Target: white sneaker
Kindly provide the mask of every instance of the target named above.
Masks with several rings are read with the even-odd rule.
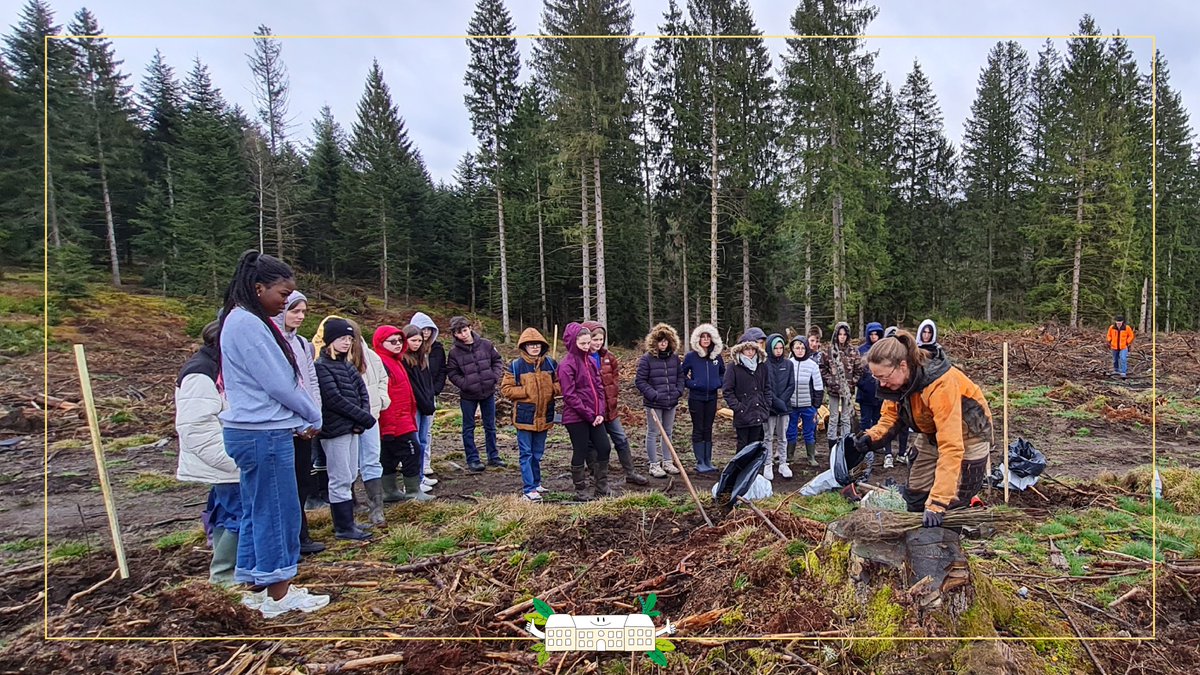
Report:
[[[284,597],[279,600],[275,600],[268,597],[259,608],[264,617],[270,619],[293,610],[298,610],[304,612],[312,612],[329,604],[329,595],[311,595],[306,589],[292,586]]]
[[[773,462],[769,462],[764,465],[762,473],[763,477],[769,481],[771,481],[774,479],[773,466]]]
[[[526,500],[530,502],[536,503],[540,503],[542,501],[542,497],[538,491],[534,490],[523,495]]]
[[[664,478],[668,475],[664,470],[661,463],[657,462],[650,462],[648,472],[653,478]]]
[[[419,487],[420,491],[423,493],[429,493],[432,491],[432,487],[422,482]]]
[[[248,591],[244,592],[241,601],[243,605],[251,609],[258,610],[267,598],[266,589],[258,592],[252,592]]]
[[[439,481],[435,478],[431,478],[427,476],[422,479],[422,485],[431,487],[437,485]]]
[[[892,454],[887,454],[889,455],[885,455],[883,466],[884,469],[890,469],[894,467],[894,460]]]
[[[539,483],[533,490],[540,494],[550,492],[545,488]]]
[[[789,465],[785,462],[781,462],[778,471],[780,476],[785,479],[791,479],[793,475]]]
[[[662,466],[664,471],[669,474],[678,474],[680,473],[679,469],[675,466],[673,461],[663,461]]]

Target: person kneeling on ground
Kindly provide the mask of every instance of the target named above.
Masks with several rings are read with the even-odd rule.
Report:
[[[879,423],[853,437],[856,449],[865,452],[885,446],[905,424],[917,432],[909,480],[904,492],[909,512],[924,511],[924,527],[940,527],[946,510],[967,506],[982,486],[993,437],[992,416],[982,390],[951,362],[939,346],[934,350],[918,347],[916,339],[907,331],[898,331],[896,336],[878,341],[866,355],[867,365],[879,384],[879,394],[884,400]]]

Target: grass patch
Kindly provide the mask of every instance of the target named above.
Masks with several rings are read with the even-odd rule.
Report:
[[[792,504],[790,508],[795,515],[813,519],[823,523],[829,523],[849,513],[854,510],[854,505],[850,503],[838,493],[828,492],[813,497],[796,499]]]
[[[137,422],[139,418],[132,412],[125,410],[120,410],[113,413],[109,418],[110,423],[117,425],[127,424]]]
[[[89,544],[85,542],[67,542],[58,545],[51,549],[49,553],[49,559],[50,563],[68,562],[82,559],[93,552],[94,548]]]
[[[1070,528],[1061,522],[1055,521],[1051,521],[1044,524],[1037,529],[1038,533],[1044,536],[1061,536],[1070,532]]]
[[[1057,404],[1046,396],[1053,390],[1053,387],[1043,385],[1026,390],[1010,392],[1010,404],[1013,408],[1020,409],[1050,406]]]
[[[657,491],[651,491],[649,492],[635,493],[624,496],[616,500],[613,505],[623,509],[646,508],[665,508],[673,506],[672,500],[664,494]]]
[[[0,355],[9,356],[20,356],[42,351],[46,336],[41,325],[8,324],[0,326]]]
[[[203,530],[198,530],[194,529],[171,533],[162,537],[155,541],[154,545],[156,549],[162,551],[179,549],[191,545],[195,545],[205,541],[206,537]]]
[[[142,434],[116,439],[105,445],[106,452],[113,453],[122,452],[131,448],[151,445],[159,440],[156,436]]]
[[[87,444],[84,440],[71,438],[57,441],[48,445],[48,450],[51,452],[62,450],[67,450],[84,448]]]
[[[1075,437],[1089,437],[1093,435],[1093,433],[1091,429],[1087,427],[1082,427],[1075,431]]]
[[[1153,558],[1159,561],[1163,560],[1161,554],[1156,555],[1151,543],[1139,540],[1127,542],[1119,551],[1119,552],[1148,561]]]
[[[553,560],[554,556],[554,552],[540,552],[531,559],[529,565],[529,569],[535,571],[542,569],[549,565]]]
[[[456,550],[459,541],[451,537],[430,538],[416,526],[409,524],[391,527],[388,538],[380,544],[379,549],[387,559],[396,564],[403,564],[420,558]]]
[[[41,546],[41,539],[24,538],[6,543],[0,544],[0,550],[9,553],[19,553],[33,550]]]
[[[168,475],[149,472],[142,472],[125,483],[126,487],[134,492],[164,493],[179,488],[182,484],[173,477]]]
[[[1090,411],[1077,409],[1056,411],[1052,414],[1058,417],[1078,421],[1090,421],[1098,419],[1099,415]]]

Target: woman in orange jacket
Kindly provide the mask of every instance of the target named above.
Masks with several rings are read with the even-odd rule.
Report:
[[[1134,339],[1134,330],[1125,323],[1124,315],[1116,315],[1107,332],[1107,342],[1113,353],[1113,373],[1127,380],[1128,358],[1129,349]]]
[[[905,425],[916,432],[909,479],[904,492],[909,512],[924,511],[924,527],[940,527],[946,510],[967,505],[982,486],[993,438],[991,413],[982,390],[949,360],[942,348],[935,344],[919,348],[913,334],[900,330],[892,337],[879,340],[866,355],[867,365],[879,383],[878,393],[884,400],[879,423],[854,437],[855,445],[864,452],[884,447]]]

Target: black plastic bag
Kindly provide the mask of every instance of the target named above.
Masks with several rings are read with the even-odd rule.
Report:
[[[1039,451],[1028,441],[1020,437],[1009,445],[1009,469],[1013,475],[1023,477],[1039,476],[1046,467],[1047,460],[1043,453]]]
[[[746,494],[757,476],[762,472],[767,456],[765,442],[755,441],[742,448],[729,462],[723,470],[716,487],[716,504],[727,513],[737,504],[738,498]]]
[[[861,452],[856,448],[853,435],[845,435],[835,445],[832,457],[832,470],[839,485],[844,486],[851,484],[854,480],[851,471],[871,455],[874,455],[870,452]]]

